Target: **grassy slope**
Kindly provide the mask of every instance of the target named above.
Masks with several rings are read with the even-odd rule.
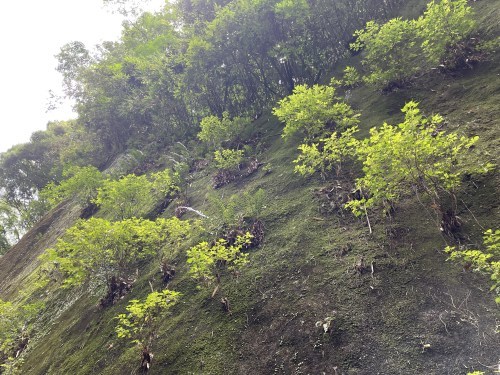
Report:
[[[497,365],[500,342],[497,323],[499,315],[485,278],[462,272],[460,267],[446,262],[446,257],[441,251],[446,244],[429,213],[413,199],[404,203],[391,223],[373,216],[374,233],[371,237],[364,222],[345,216],[320,212],[321,205],[327,202],[313,194],[314,189],[334,183],[314,179],[304,180],[292,173],[292,162],[296,153],[296,142],[285,143],[279,138],[280,126],[274,119],[264,116],[254,124],[265,134],[261,141],[259,159],[272,164],[273,172],[265,176],[262,171],[218,191],[225,195],[264,188],[267,194],[266,209],[261,213],[267,232],[264,245],[250,254],[251,263],[238,279],[225,278],[221,292],[231,301],[233,316],[223,314],[219,302],[210,298],[211,290],[196,290],[196,284],[188,277],[182,254],[173,259],[178,272],[170,287],[185,294],[182,301],[163,324],[153,351],[155,356],[151,374],[334,374],[337,367],[338,374],[464,374],[473,369],[488,370],[484,365]],[[133,293],[115,306],[104,311],[96,307],[98,299],[83,292],[81,298],[66,297],[67,304],[50,306],[51,311],[63,311],[59,317],[46,320],[45,337],[34,341],[25,358],[23,374],[127,374],[136,372],[139,358],[132,346],[117,342],[114,334],[115,316],[124,310],[127,300],[144,296],[149,290],[148,280],[160,287],[156,262],[141,267],[141,277],[134,287]],[[382,96],[365,88],[354,90],[350,100],[363,114],[363,130],[386,121],[393,123],[401,119],[400,108],[409,99],[420,100],[423,111],[446,114],[449,129],[481,135],[481,146],[493,160],[497,155],[500,93],[500,70],[498,55],[495,60],[454,77],[434,75],[422,78],[414,88]],[[499,175],[495,174],[467,182],[460,197],[484,228],[499,226]],[[215,214],[205,199],[211,176],[201,171],[195,176],[189,190],[190,204],[210,215]],[[479,240],[482,229],[461,202],[464,231],[472,242]],[[499,17],[496,2],[483,0],[476,4],[488,27]],[[374,264],[374,274],[357,275],[352,268],[361,256]],[[334,316],[332,335],[326,335],[314,324],[328,316]],[[338,184],[347,190],[350,184],[342,178]],[[424,352],[421,344],[431,344]]]

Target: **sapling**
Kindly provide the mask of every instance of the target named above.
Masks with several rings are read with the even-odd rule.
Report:
[[[178,292],[166,289],[160,292],[153,291],[143,300],[139,300],[135,299],[130,301],[126,308],[127,313],[120,314],[115,318],[119,321],[115,329],[118,338],[128,340],[139,348],[142,355],[141,367],[146,371],[150,368],[152,357],[151,351],[161,319],[165,317],[169,309],[176,304],[182,295]]]

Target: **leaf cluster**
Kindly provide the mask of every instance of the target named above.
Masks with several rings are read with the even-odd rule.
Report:
[[[440,115],[435,115],[429,118],[424,117],[421,113],[416,102],[410,101],[401,109],[405,115],[404,121],[396,126],[385,123],[379,128],[375,127],[370,130],[370,137],[360,142],[356,150],[357,159],[362,163],[364,175],[356,181],[356,186],[370,196],[357,200],[353,200],[346,205],[357,214],[361,214],[362,209],[377,206],[382,206],[386,203],[396,203],[411,192],[423,191],[440,207],[443,194],[450,194],[461,184],[461,176],[465,173],[484,173],[492,168],[492,164],[478,165],[467,165],[468,152],[478,140],[477,136],[471,138],[453,133],[446,134],[438,126],[444,121]]]
[[[231,171],[238,170],[243,160],[244,154],[244,150],[222,149],[214,152],[214,158],[215,164],[217,169]]]
[[[138,176],[133,174],[127,175],[117,180],[106,179],[97,191],[97,197],[92,201],[101,208],[103,214],[107,215],[113,219],[120,220],[127,218],[145,216],[157,201],[175,193],[179,190],[178,185],[178,176],[167,169],[166,170],[152,174],[149,178],[145,175]]]
[[[450,256],[451,260],[463,262],[477,271],[490,275],[493,284],[491,290],[497,291],[496,303],[500,304],[500,229],[493,230],[489,228],[484,234],[483,239],[484,249],[463,249],[451,246],[448,246],[445,250]]]
[[[354,134],[358,131],[358,126],[354,126],[340,133],[335,131],[327,138],[320,139],[318,143],[302,144],[298,147],[300,153],[298,157],[294,162],[296,165],[294,171],[304,176],[311,175],[319,171],[324,178],[334,168],[337,176],[342,172],[342,165],[345,160],[352,158],[355,154],[358,141],[354,138]]]
[[[143,301],[135,299],[130,301],[126,308],[127,313],[120,314],[115,318],[119,321],[115,329],[118,337],[124,339],[129,339],[133,342],[142,346],[147,346],[153,338],[159,320],[167,313],[169,309],[177,303],[182,294],[178,292],[166,289],[160,292],[151,292]]]
[[[5,356],[14,356],[12,352],[16,343],[20,340],[23,335],[28,335],[30,329],[30,325],[33,320],[44,307],[44,303],[38,302],[29,304],[17,305],[14,303],[0,299],[0,355]]]
[[[469,36],[475,27],[472,10],[465,0],[446,0],[432,1],[427,4],[427,9],[422,16],[415,20],[404,20],[400,18],[394,18],[383,24],[372,21],[367,22],[365,28],[355,32],[356,41],[350,45],[352,50],[357,51],[363,50],[363,63],[368,73],[362,80],[381,89],[392,83],[403,84],[417,74],[441,63],[452,49],[450,47]]]
[[[241,133],[244,128],[250,121],[250,119],[245,117],[235,117],[231,119],[229,114],[226,110],[222,115],[222,119],[216,116],[210,116],[204,117],[200,123],[201,130],[197,135],[199,139],[207,144],[212,148],[217,149],[221,147],[223,143],[227,143],[236,139]]]
[[[248,254],[242,251],[245,246],[251,244],[252,235],[248,232],[242,236],[238,236],[234,244],[230,244],[224,239],[218,239],[215,243],[211,245],[207,242],[202,242],[191,248],[187,252],[187,262],[190,268],[189,273],[196,279],[209,284],[216,282],[220,276],[219,272],[222,268],[226,268],[231,271],[236,271],[249,262],[248,259]]]
[[[103,284],[112,276],[127,277],[130,273],[132,268],[139,260],[152,257],[161,253],[161,248],[168,243],[176,244],[190,232],[191,226],[189,222],[180,220],[176,218],[166,219],[160,218],[154,221],[134,218],[116,222],[112,222],[98,218],[92,218],[88,220],[82,220],[67,230],[63,237],[59,239],[54,248],[47,250],[41,257],[42,261],[63,277],[63,286],[79,285],[91,278],[100,279]]]
[[[334,128],[342,131],[358,123],[358,116],[348,104],[340,101],[335,95],[335,90],[334,86],[314,85],[311,88],[306,85],[297,85],[292,94],[279,101],[277,107],[273,108],[273,114],[286,124],[283,130],[282,137],[286,139],[297,133],[301,133],[305,135],[306,139],[311,140],[315,139],[324,135],[327,130]]]
[[[70,166],[63,171],[64,179],[58,184],[51,182],[40,192],[40,199],[48,202],[50,207],[54,207],[64,200],[71,198],[82,204],[87,204],[96,197],[97,191],[104,183],[104,178],[101,172],[96,168],[92,166],[81,167],[75,166]]]

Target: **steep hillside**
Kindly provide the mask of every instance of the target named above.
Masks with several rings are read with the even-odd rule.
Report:
[[[337,375],[400,374],[465,374],[478,370],[493,374],[500,369],[500,312],[486,276],[466,271],[461,265],[447,261],[446,245],[455,243],[480,244],[484,229],[498,228],[500,215],[500,176],[497,170],[481,176],[468,176],[458,196],[459,216],[463,224],[459,235],[454,240],[441,232],[430,202],[413,196],[404,201],[391,217],[370,213],[372,235],[364,217],[358,219],[340,205],[341,201],[353,191],[353,178],[359,175],[359,168],[349,165],[339,177],[325,180],[319,177],[304,178],[292,172],[300,137],[284,141],[281,137],[283,126],[268,111],[254,121],[249,138],[255,150],[254,157],[264,164],[259,169],[218,189],[212,188],[214,171],[210,167],[190,171],[182,197],[170,203],[161,216],[172,217],[177,205],[187,205],[203,213],[202,224],[221,217],[221,208],[214,203],[213,195],[224,198],[264,190],[266,195],[257,217],[264,225],[264,242],[249,251],[249,263],[236,275],[224,274],[217,295],[212,287],[202,289],[188,273],[185,250],[202,239],[215,239],[217,234],[197,232],[169,254],[169,261],[177,271],[167,287],[182,293],[180,301],[162,321],[151,351],[154,356],[149,374],[333,374]],[[88,284],[72,290],[60,289],[57,283],[50,283],[45,292],[34,287],[37,293],[50,293],[46,308],[35,324],[35,334],[21,357],[20,374],[139,374],[141,357],[136,346],[115,337],[116,316],[124,312],[129,300],[144,298],[152,289],[159,290],[163,285],[156,260],[140,263],[132,292],[110,307],[99,307],[99,293]],[[400,109],[408,100],[416,100],[425,114],[439,113],[445,117],[444,129],[481,137],[477,146],[491,162],[498,164],[500,117],[500,54],[496,53],[491,59],[474,67],[445,74],[435,71],[421,77],[410,87],[384,94],[363,86],[342,93],[359,113],[361,134],[366,137],[370,128],[386,122],[395,124],[403,118]],[[16,300],[21,298],[19,292],[36,282],[39,273],[37,257],[78,218],[82,211],[75,205],[63,204],[52,211],[0,260],[0,298]],[[498,34],[499,2],[493,0],[482,0],[474,3],[485,32]],[[421,8],[421,2],[413,2],[406,11],[412,13]],[[339,65],[359,64],[359,57],[355,56]],[[223,296],[229,301],[230,314],[220,305]],[[199,215],[187,211],[182,219],[200,219]],[[172,150],[167,149],[157,159],[165,160]]]

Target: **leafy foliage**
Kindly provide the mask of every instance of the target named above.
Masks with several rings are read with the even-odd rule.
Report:
[[[418,32],[422,42],[421,46],[430,65],[436,65],[441,62],[448,52],[449,47],[459,42],[469,35],[475,29],[475,23],[472,17],[473,13],[472,9],[468,4],[467,0],[441,0],[437,2],[434,0],[427,5],[427,9],[417,22]]]
[[[65,179],[58,184],[50,183],[40,192],[41,199],[48,201],[51,207],[54,207],[64,200],[72,198],[82,204],[87,204],[96,197],[97,191],[104,183],[104,179],[100,171],[96,168],[92,166],[83,167],[71,166],[63,171],[63,176]]]
[[[28,336],[31,328],[30,326],[33,320],[44,306],[43,303],[36,302],[35,303],[18,306],[11,302],[0,300],[0,355],[8,357],[15,357],[16,353],[13,352],[17,343],[24,338]]]
[[[63,286],[79,285],[90,279],[99,280],[103,284],[113,276],[125,278],[129,276],[131,270],[139,260],[152,257],[161,253],[161,248],[168,242],[174,243],[179,241],[189,233],[191,226],[188,222],[175,218],[169,219],[160,218],[155,221],[134,218],[116,222],[112,222],[97,218],[92,218],[86,221],[82,220],[68,230],[58,241],[53,249],[49,249],[40,258],[53,268],[54,272],[60,273],[63,278]]]
[[[245,218],[255,220],[260,219],[265,206],[266,193],[264,189],[259,189],[253,193],[247,192],[240,194],[235,194],[225,198],[218,196],[217,193],[213,192],[207,195],[207,199],[212,209],[212,213],[210,216],[211,228],[216,229],[236,227],[240,227]]]
[[[357,69],[351,66],[347,66],[344,70],[343,72],[343,76],[342,83],[344,86],[351,87],[357,86],[361,81],[361,76]]]
[[[383,89],[391,83],[404,84],[416,74],[440,63],[445,59],[452,46],[467,37],[473,31],[475,24],[472,18],[472,8],[467,4],[467,0],[442,0],[438,2],[432,0],[427,6],[425,13],[416,20],[404,20],[400,18],[392,19],[381,25],[373,21],[369,21],[364,29],[355,32],[356,41],[351,44],[351,48],[356,51],[364,50],[363,63],[369,74],[363,78],[368,83]]]
[[[357,187],[370,196],[361,199],[352,201],[347,204],[355,214],[361,214],[363,206],[367,208],[397,202],[403,197],[413,192],[423,191],[433,200],[437,207],[441,206],[443,194],[447,195],[459,186],[464,172],[473,173],[485,173],[493,166],[491,164],[477,165],[467,165],[467,152],[478,140],[478,136],[470,138],[452,133],[446,134],[438,128],[443,119],[439,114],[426,119],[421,113],[416,102],[411,101],[404,106],[402,110],[405,115],[405,120],[396,126],[392,126],[386,123],[380,128],[373,127],[370,131],[370,137],[360,142],[357,148],[357,155],[363,166],[364,176],[356,180]]]
[[[483,240],[485,246],[485,250],[473,249],[463,249],[449,246],[444,250],[450,254],[450,258],[451,260],[464,262],[468,267],[472,267],[477,271],[489,274],[493,283],[491,290],[495,290],[498,296],[496,298],[496,302],[500,305],[500,229],[495,230],[489,229],[484,233]]]
[[[327,86],[315,85],[311,87],[307,87],[307,85],[299,85],[294,88],[293,94],[286,97],[278,102],[278,106],[273,109],[273,113],[285,124],[282,135],[283,138],[288,138],[292,135],[299,132],[304,133],[307,139],[314,139],[323,135],[327,129],[333,127],[341,131],[357,124],[359,115],[355,114],[351,107],[346,103],[337,101],[340,100],[335,97],[335,88],[332,86]]]
[[[218,148],[225,142],[234,140],[241,132],[246,124],[250,122],[249,118],[236,117],[230,120],[229,114],[226,110],[220,119],[216,116],[208,116],[203,118],[200,124],[201,130],[198,134],[198,138],[202,141],[205,142],[214,148]]]
[[[101,209],[103,213],[110,216],[111,218],[120,220],[133,217],[140,217],[146,214],[158,200],[162,199],[178,191],[177,174],[173,175],[169,169],[153,174],[149,178],[145,175],[139,176],[132,174],[123,177],[118,180],[109,180],[104,181],[103,186],[98,189],[97,197],[94,201]]]
[[[319,171],[324,178],[330,170],[335,169],[337,176],[340,174],[343,161],[348,158],[352,158],[355,154],[358,143],[353,136],[358,130],[357,126],[354,126],[341,133],[333,132],[330,137],[321,139],[319,143],[305,144],[301,144],[298,148],[301,153],[295,161],[296,165],[294,171],[304,176],[311,175]]]
[[[217,168],[225,170],[237,170],[242,162],[244,154],[244,150],[223,149],[215,151],[214,156],[214,160]]]
[[[187,252],[187,262],[190,266],[189,272],[194,278],[210,284],[220,280],[220,270],[226,267],[231,271],[235,271],[248,263],[248,254],[242,251],[245,245],[250,245],[252,236],[248,232],[242,236],[238,236],[234,244],[230,245],[225,239],[218,239],[212,246],[207,242],[202,242],[191,248]]]
[[[421,61],[420,55],[418,35],[416,21],[412,20],[404,20],[400,18],[395,18],[382,25],[377,24],[375,21],[369,21],[366,25],[365,29],[356,31],[355,35],[357,38],[355,42],[351,44],[351,48],[356,51],[364,50],[363,64],[370,73],[363,79],[368,83],[382,88],[392,82],[403,82],[417,73],[421,69],[417,61]]]
[[[127,313],[117,315],[118,323],[115,329],[118,337],[124,339],[129,339],[133,342],[143,347],[149,346],[153,340],[159,321],[163,318],[170,308],[176,304],[182,295],[178,292],[166,289],[160,292],[152,292],[142,301],[134,299],[130,301],[126,308]]]

